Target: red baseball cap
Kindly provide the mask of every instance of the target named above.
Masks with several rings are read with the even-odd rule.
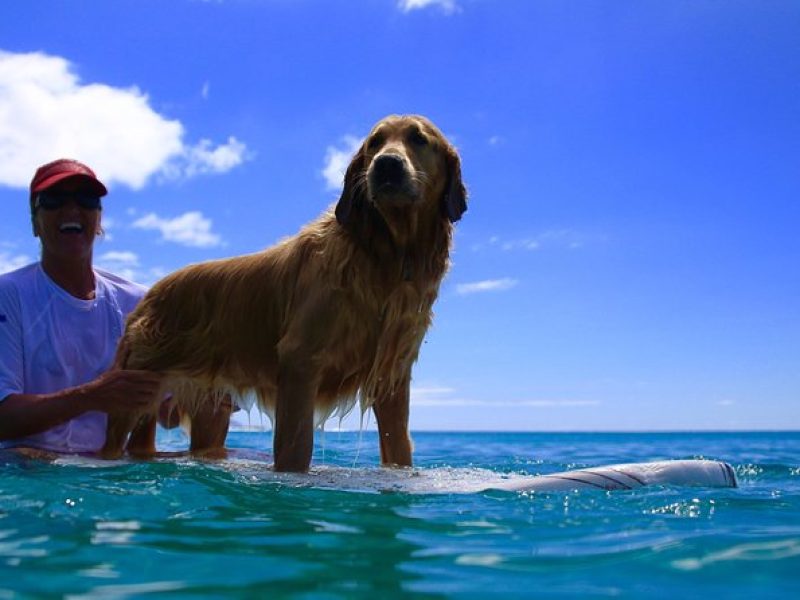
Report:
[[[108,193],[106,188],[89,167],[79,161],[71,159],[59,159],[38,167],[30,184],[31,199],[37,193],[48,189],[65,179],[76,178],[83,180],[92,190],[102,197]]]

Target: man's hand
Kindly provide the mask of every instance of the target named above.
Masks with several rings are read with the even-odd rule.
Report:
[[[140,414],[156,409],[161,399],[159,391],[164,375],[156,372],[133,370],[114,370],[105,373],[89,383],[47,394],[10,394],[0,404],[0,440],[15,439],[44,431],[79,416],[88,410],[98,410],[113,415],[136,413]]]
[[[92,399],[96,409],[112,414],[147,411],[156,408],[161,400],[158,392],[164,377],[161,373],[139,370],[113,370],[105,373],[85,386],[85,391]]]

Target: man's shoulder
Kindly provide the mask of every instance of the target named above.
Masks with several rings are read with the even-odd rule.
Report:
[[[21,290],[32,284],[34,280],[39,272],[39,263],[33,263],[0,275],[0,292],[7,294],[13,291],[19,292]]]
[[[35,294],[34,290],[36,289],[35,280],[40,271],[38,263],[34,263],[0,275],[0,323],[7,323],[19,318],[23,304],[27,304]]]
[[[95,267],[95,273],[104,283],[108,287],[114,291],[114,293],[138,300],[144,296],[148,288],[140,284],[128,280],[118,275],[102,269]]]

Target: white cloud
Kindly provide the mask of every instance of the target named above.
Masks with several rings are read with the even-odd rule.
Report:
[[[15,53],[0,51],[0,185],[26,188],[36,167],[59,157],[74,157],[89,164],[103,181],[112,185],[118,183],[139,190],[154,176],[164,172],[189,177],[204,173],[222,173],[241,163],[246,155],[244,144],[232,137],[226,143],[216,147],[207,139],[193,145],[184,142],[185,130],[180,121],[163,116],[151,108],[148,96],[136,87],[118,88],[100,83],[83,83],[70,62],[63,58],[42,53]]]
[[[509,240],[504,240],[497,236],[492,236],[488,241],[472,245],[472,250],[477,252],[490,248],[498,248],[504,251],[515,251],[520,250],[534,251],[546,248],[552,248],[572,250],[582,249],[588,245],[601,244],[607,242],[607,236],[600,234],[588,234],[570,229],[553,229],[529,237]]]
[[[242,163],[247,157],[247,149],[245,145],[234,137],[229,137],[226,144],[214,147],[211,141],[207,139],[202,140],[194,146],[184,147],[180,154],[163,167],[162,171],[167,179],[191,178],[201,174],[217,174],[226,172]]]
[[[353,156],[360,147],[362,140],[352,135],[347,135],[342,138],[340,147],[332,146],[328,146],[326,150],[325,164],[322,170],[322,174],[326,181],[326,187],[330,190],[339,190],[342,188],[344,176],[348,165]]]
[[[413,401],[415,406],[468,407],[506,407],[510,408],[515,407],[542,408],[569,407],[576,407],[595,406],[600,405],[600,402],[595,400],[551,400],[547,399],[537,400],[522,400],[516,401],[463,399],[459,398],[449,399],[428,399],[420,401]]]
[[[594,400],[560,399],[503,400],[486,400],[463,398],[455,395],[456,390],[448,387],[411,387],[411,401],[413,406],[430,407],[516,407],[541,408],[576,407],[597,406],[601,402]]]
[[[94,264],[100,268],[107,270],[129,280],[142,283],[143,275],[139,269],[140,263],[138,255],[133,252],[127,251],[109,251],[95,257]]]
[[[542,244],[538,239],[523,239],[522,240],[518,240],[503,242],[501,246],[503,250],[508,251],[519,249],[528,250],[537,250],[541,248]]]
[[[428,386],[418,387],[414,386],[411,391],[416,397],[423,397],[427,398],[432,397],[437,397],[450,394],[454,392],[454,388],[442,386]]]
[[[600,238],[581,233],[570,229],[560,229],[547,231],[539,235],[535,241],[538,246],[556,246],[571,249],[578,249],[593,241],[598,241]]]
[[[112,217],[103,216],[101,224],[103,233],[102,240],[108,242],[112,241],[114,237],[111,231],[117,227],[117,221]]]
[[[211,231],[212,221],[197,211],[191,211],[177,217],[170,219],[159,217],[154,213],[150,213],[136,220],[131,226],[140,229],[161,231],[162,241],[168,241],[191,247],[214,247],[222,244],[221,237]]]
[[[0,274],[9,272],[15,270],[33,262],[33,259],[25,255],[12,255],[6,252],[0,252]]]
[[[135,253],[128,251],[109,251],[97,257],[97,260],[107,263],[113,263],[119,265],[132,266],[134,267],[139,266],[139,258]]]
[[[149,286],[162,277],[165,273],[164,269],[159,268],[145,269],[141,269],[139,257],[136,253],[128,251],[108,251],[95,258],[95,265],[101,268],[116,274],[128,280]]]
[[[455,289],[459,295],[465,295],[483,292],[504,291],[512,288],[518,284],[518,280],[510,278],[503,278],[501,279],[486,280],[472,283],[458,284]]]
[[[430,7],[438,7],[446,14],[452,14],[460,10],[455,0],[399,0],[398,6],[402,12],[408,13],[414,10],[424,9]]]

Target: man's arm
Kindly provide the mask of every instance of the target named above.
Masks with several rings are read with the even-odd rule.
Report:
[[[156,407],[160,400],[157,394],[162,378],[161,374],[146,371],[118,370],[108,372],[89,383],[48,394],[10,394],[0,402],[0,440],[16,439],[45,431],[91,410],[102,411],[111,414],[119,412],[140,411]]]

